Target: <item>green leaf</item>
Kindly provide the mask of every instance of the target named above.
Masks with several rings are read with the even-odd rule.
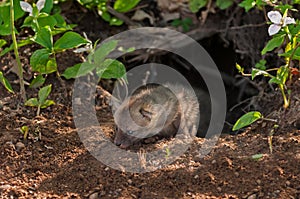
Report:
[[[31,88],[37,88],[43,85],[44,84],[46,79],[41,75],[39,75],[35,77],[31,82],[29,86]]]
[[[171,25],[175,27],[177,27],[181,25],[182,24],[182,20],[180,19],[176,19],[172,21]]]
[[[263,158],[263,154],[254,154],[256,155],[252,155],[251,158],[255,160],[259,160],[259,159]]]
[[[272,77],[272,75],[271,75],[267,72],[266,71],[255,68],[252,68],[252,73],[251,74],[252,80],[257,76],[263,75],[268,77]]]
[[[78,33],[72,32],[67,32],[55,42],[54,47],[55,51],[63,50],[68,49],[75,48],[81,45],[89,43],[88,42],[88,41],[80,35]]]
[[[39,102],[38,102],[37,98],[32,98],[28,99],[25,103],[25,106],[30,106],[35,107],[39,106]]]
[[[276,77],[272,77],[269,81],[270,85],[272,83],[278,84],[278,85],[282,84],[281,80]]]
[[[255,67],[258,69],[262,70],[266,70],[266,65],[265,67],[266,63],[266,60],[261,60],[257,63],[256,63]]]
[[[35,38],[34,36],[34,41],[44,47],[52,51],[53,45],[53,39],[51,34],[51,30],[49,26],[45,26],[47,27],[43,27],[37,32]]]
[[[233,3],[234,0],[217,0],[216,5],[222,10],[229,8]]]
[[[141,0],[116,0],[116,2],[114,4],[114,9],[118,12],[126,12],[130,10],[136,6],[140,1]]]
[[[242,67],[237,63],[236,64],[236,69],[237,69],[239,73],[243,74],[244,72],[244,68]]]
[[[101,11],[99,15],[103,18],[102,19],[106,21],[106,22],[110,22],[112,17],[111,16],[107,11]]]
[[[38,99],[39,105],[43,105],[46,101],[46,99],[49,95],[50,94],[52,85],[51,84],[49,85],[44,87],[39,90],[38,95]]]
[[[44,74],[49,74],[47,73],[53,71],[53,67],[52,69],[47,68],[47,64],[50,59],[51,58],[49,58],[51,54],[48,49],[39,49],[34,52],[30,58],[30,64],[32,68],[33,71],[38,72]],[[56,71],[55,69],[54,71]]]
[[[46,108],[50,106],[55,104],[56,103],[52,100],[46,100],[41,106],[41,108]]]
[[[33,43],[30,39],[26,39],[24,40],[20,40],[17,44],[18,48],[19,48],[26,45]],[[10,45],[10,46],[6,48],[2,51],[1,50],[0,57],[4,55],[8,52],[13,50],[13,44]]]
[[[61,27],[66,27],[67,24],[66,23],[63,17],[58,13],[57,13],[53,15],[52,15],[55,19],[57,24],[56,25],[56,26]]]
[[[81,64],[77,64],[72,67],[67,68],[62,75],[64,77],[67,79],[75,78],[86,75],[87,74],[94,70],[96,67],[96,65],[95,64],[91,64],[87,62],[85,62]]]
[[[124,22],[124,21],[115,17],[112,17],[110,21],[109,22],[109,23],[112,27],[113,25],[117,26],[121,26]]]
[[[281,4],[276,6],[273,8],[280,10],[281,13],[285,13],[287,9],[288,10],[293,9],[293,6],[288,4]]]
[[[0,81],[1,83],[7,90],[8,91],[12,93],[14,93],[13,89],[12,88],[12,87],[9,82],[4,76],[2,72],[0,70]]]
[[[19,19],[24,16],[25,12],[21,9],[20,2],[20,0],[13,0],[14,6],[14,17],[15,21]]]
[[[56,59],[54,58],[50,58],[47,62],[46,66],[45,68],[41,68],[45,70],[41,70],[41,73],[44,74],[49,74],[57,71],[57,66]]]
[[[259,119],[262,118],[262,117],[261,113],[256,111],[251,111],[253,112],[249,112],[244,115],[238,119],[236,123],[234,125],[232,129],[233,131],[238,130],[253,123]]]
[[[7,44],[7,41],[3,39],[0,39],[0,48],[6,44]]]
[[[280,54],[279,56],[284,56],[282,57],[290,58],[292,54],[292,53],[294,53],[292,58],[292,59],[296,60],[300,60],[300,48],[298,47],[295,51],[295,52],[292,52],[295,50],[293,49],[288,51],[288,52]]]
[[[191,12],[195,13],[199,11],[199,9],[200,9],[206,6],[208,2],[208,0],[190,0],[189,3],[189,7],[191,11]]]
[[[50,14],[51,11],[53,7],[53,0],[46,0],[45,4],[42,10],[40,11],[42,12],[46,12],[44,13]]]
[[[119,78],[123,77],[125,75],[126,71],[125,67],[122,63],[117,60],[110,59],[106,59],[101,66],[96,68],[96,72],[99,77],[104,79]]]
[[[284,41],[285,35],[281,35],[276,37],[275,37],[270,40],[264,48],[261,53],[263,55],[267,52],[271,51],[276,48],[280,46],[281,46]]]
[[[242,1],[239,5],[241,7],[245,9],[246,11],[247,12],[256,5],[256,1],[254,0],[246,0]]]
[[[281,82],[281,84],[285,84],[287,79],[288,79],[290,70],[289,68],[285,66],[281,66],[277,71],[277,77]]]
[[[110,40],[110,41],[100,44],[100,46],[95,52],[93,56],[94,58],[94,62],[96,65],[100,65],[109,54],[117,47],[118,41],[116,40]]]
[[[40,28],[48,26],[50,26],[50,28],[52,31],[57,23],[56,19],[55,18],[55,17],[47,15],[46,16],[40,17],[38,17],[38,23]]]

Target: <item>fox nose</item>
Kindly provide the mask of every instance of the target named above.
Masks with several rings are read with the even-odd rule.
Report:
[[[116,146],[120,146],[121,144],[121,142],[115,139],[114,142],[114,143]]]

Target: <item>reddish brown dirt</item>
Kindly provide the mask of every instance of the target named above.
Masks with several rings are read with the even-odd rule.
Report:
[[[0,189],[0,196],[4,198],[90,198],[98,196],[102,198],[250,198],[256,196],[256,198],[300,198],[300,192],[299,166],[300,160],[300,131],[295,129],[299,118],[300,103],[299,99],[300,93],[295,90],[291,108],[287,110],[280,109],[273,112],[272,119],[278,119],[281,127],[275,131],[272,141],[273,153],[269,152],[268,135],[272,130],[273,122],[264,122],[257,124],[243,133],[236,136],[225,135],[221,137],[211,153],[202,159],[197,156],[203,139],[196,139],[188,151],[173,163],[165,168],[144,174],[135,174],[123,172],[112,169],[98,161],[86,150],[79,138],[72,120],[70,91],[66,98],[62,98],[61,89],[57,85],[49,97],[56,100],[56,105],[41,111],[41,116],[36,117],[34,108],[18,106],[18,96],[11,96],[4,92],[1,97],[2,107],[0,111],[1,121],[0,135],[1,151],[0,155],[1,165],[0,176],[1,180]],[[112,135],[113,125],[107,104],[99,103],[103,108],[102,114],[103,130],[108,135]],[[24,125],[29,126],[30,130],[28,139],[24,140],[18,129]],[[262,158],[257,161],[250,157],[256,154],[263,154]],[[69,81],[67,90],[71,90],[72,85]],[[297,79],[295,87],[299,89],[299,81]],[[17,146],[23,142],[23,147]]]
[[[122,172],[111,168],[100,162],[89,153],[82,143],[77,133],[73,120],[72,109],[72,91],[73,81],[65,81],[65,89],[61,86],[55,75],[49,75],[46,84],[53,83],[53,90],[48,98],[55,100],[56,104],[48,108],[42,110],[40,116],[35,116],[36,109],[23,106],[17,94],[11,95],[0,84],[0,198],[154,198],[283,198],[300,198],[300,132],[299,128],[300,108],[300,82],[299,77],[294,79],[291,84],[292,94],[291,106],[286,110],[282,108],[282,100],[279,93],[265,95],[260,101],[260,105],[269,118],[277,119],[279,128],[274,129],[274,123],[267,121],[257,123],[242,133],[236,136],[222,135],[211,152],[203,158],[199,158],[199,150],[204,140],[199,138],[195,139],[188,151],[173,163],[162,169],[142,174]],[[104,93],[99,91],[97,101],[98,118],[101,122],[104,133],[112,140],[113,134],[113,122],[111,112]],[[71,66],[75,63],[80,62],[80,58],[70,52],[60,55],[59,65],[63,67]],[[12,65],[12,56],[8,55],[1,59],[0,70],[6,72]],[[26,140],[18,129],[25,125],[29,126],[29,134]],[[27,89],[27,97],[36,97],[37,89]],[[13,83],[16,79],[16,75],[9,73],[6,77]],[[271,132],[275,132],[272,138],[272,154],[270,150],[269,140]],[[28,64],[28,58],[23,54],[23,61],[24,65]],[[262,154],[261,158],[257,160],[251,157],[257,154]],[[16,81],[13,85],[15,91],[19,89]],[[65,59],[71,56],[75,59]],[[31,79],[29,71],[29,76],[25,78]]]

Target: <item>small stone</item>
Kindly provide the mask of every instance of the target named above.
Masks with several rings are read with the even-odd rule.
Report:
[[[82,98],[75,98],[73,102],[75,105],[81,105],[82,104],[81,99]]]
[[[218,192],[221,192],[222,190],[222,188],[221,187],[217,187]]]
[[[200,176],[196,175],[195,174],[194,179],[198,179],[199,177]]]
[[[212,162],[212,164],[216,164],[216,160],[212,160],[211,164]]]
[[[291,182],[290,181],[286,181],[286,185],[289,186],[291,185]]]
[[[109,169],[109,167],[107,167],[103,170],[108,171]]]
[[[239,173],[238,172],[234,172],[234,175],[237,177],[239,177]]]
[[[127,182],[129,183],[127,184],[132,184],[132,180],[130,179],[129,178]]]
[[[256,180],[257,185],[258,184],[261,184],[261,180],[257,179],[259,180]]]
[[[99,197],[99,193],[97,192],[93,193],[89,196],[89,199],[98,199]]]
[[[197,155],[195,156],[194,157],[194,161],[196,162],[200,162],[202,158],[198,155]]]
[[[249,196],[248,195],[247,199],[256,199],[257,198],[256,194],[253,194]]]
[[[19,151],[20,151],[25,148],[25,145],[21,142],[17,142],[15,146],[16,150]]]

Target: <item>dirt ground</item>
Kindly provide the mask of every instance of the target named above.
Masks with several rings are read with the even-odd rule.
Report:
[[[104,164],[91,155],[82,142],[74,125],[72,109],[72,89],[74,82],[65,80],[63,88],[53,73],[47,79],[46,84],[53,84],[53,90],[49,97],[57,103],[48,108],[42,110],[40,116],[35,115],[36,109],[21,106],[20,96],[7,93],[1,84],[0,87],[0,198],[140,198],[245,198],[249,199],[262,198],[300,198],[300,77],[295,77],[288,85],[292,91],[291,106],[287,109],[282,108],[282,99],[278,91],[263,94],[255,98],[256,103],[266,117],[277,120],[278,128],[274,128],[274,122],[264,120],[255,124],[236,135],[222,134],[210,153],[203,158],[199,158],[199,150],[204,142],[204,138],[195,138],[188,150],[174,162],[161,169],[145,173],[131,173],[113,169]],[[114,135],[114,122],[107,99],[107,94],[100,90],[97,94],[96,108],[101,127],[108,139],[112,140]],[[59,65],[70,66],[81,61],[79,57],[70,52],[66,52],[58,57]],[[12,53],[1,59],[0,67],[1,71],[7,72],[12,65]],[[14,89],[18,91],[18,84],[16,74],[8,73],[7,77],[13,85]],[[25,141],[18,128],[25,125],[29,126],[29,136]],[[28,97],[35,97],[37,90],[27,88]],[[29,64],[25,54],[21,53],[24,65]],[[87,33],[96,31],[90,29],[97,25],[87,27]],[[122,30],[123,26],[120,30],[112,28],[110,34]],[[160,144],[166,143],[171,140],[161,140]]]

